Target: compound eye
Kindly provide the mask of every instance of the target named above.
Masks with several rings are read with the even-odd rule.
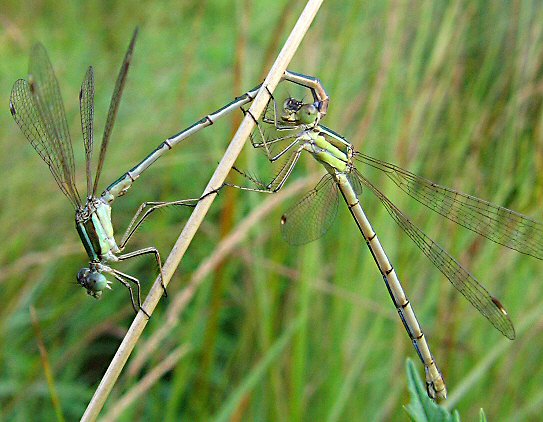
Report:
[[[102,273],[96,272],[91,272],[87,278],[87,289],[93,292],[100,292],[108,287],[108,282],[106,278]]]
[[[290,97],[285,100],[284,105],[284,110],[287,111],[293,112],[298,111],[300,108],[301,102],[300,102],[294,98]]]
[[[291,98],[289,98],[285,100],[283,105],[283,109],[286,111],[290,109],[291,108],[290,103],[291,105]]]
[[[79,270],[76,277],[78,284],[85,286],[87,278],[90,272],[90,269],[88,268],[83,268]]]
[[[310,124],[316,121],[318,111],[315,105],[313,104],[307,104],[303,106],[302,106],[298,114],[301,123],[306,124]]]

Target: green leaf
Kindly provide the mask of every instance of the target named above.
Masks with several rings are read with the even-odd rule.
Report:
[[[408,383],[411,399],[410,403],[404,407],[412,421],[421,422],[445,421],[447,422],[460,421],[457,411],[453,416],[444,408],[440,406],[428,397],[425,386],[418,373],[411,359],[407,359],[406,367]]]

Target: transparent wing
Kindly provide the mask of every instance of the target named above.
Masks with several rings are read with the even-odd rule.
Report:
[[[330,175],[325,175],[314,189],[309,192],[295,205],[284,214],[281,219],[282,235],[287,242],[293,245],[299,245],[307,243],[317,239],[324,235],[330,227],[336,216],[338,207],[338,189],[335,182]]]
[[[87,189],[87,195],[89,198],[92,194],[92,168],[91,170],[94,136],[94,95],[95,91],[93,67],[89,67],[84,78],[79,95],[80,107],[81,125],[85,150],[86,171]]]
[[[418,247],[430,260],[449,280],[456,289],[484,316],[504,335],[510,339],[515,339],[515,331],[512,323],[506,311],[499,301],[490,295],[484,287],[445,250],[426,235],[417,227],[382,193],[355,169],[354,173],[359,180],[376,195],[391,216],[396,222],[415,243]]]
[[[397,166],[368,156],[357,152],[356,160],[360,162],[383,171],[397,186],[409,195],[427,207],[454,222],[497,243],[524,254],[543,259],[543,227],[542,223],[535,221],[524,215],[511,210],[480,199],[439,185],[427,179],[418,176]]]
[[[93,197],[96,192],[109,142],[110,136],[113,128],[121,98],[125,83],[130,63],[132,59],[133,51],[138,32],[138,27],[134,31],[134,32],[120,69],[112,96],[105,126],[96,173],[94,182],[93,193]]]
[[[65,115],[65,111],[60,92],[59,86],[46,50],[42,44],[36,44],[31,51],[29,67],[29,82],[31,93],[34,99],[34,103],[43,121],[50,140],[59,159],[61,165],[64,184],[71,197],[77,204],[81,203],[80,198],[75,185],[75,171],[72,144]]]
[[[76,208],[81,204],[80,198],[75,185],[73,151],[65,117],[65,113],[57,81],[47,54],[43,46],[39,44],[32,49],[30,61],[30,82],[21,79],[16,81],[12,89],[10,100],[10,110],[14,119],[29,142],[49,167],[59,187]]]
[[[363,188],[361,180],[357,171],[353,171],[355,172],[351,172],[346,175],[348,180],[356,194],[358,196],[362,195],[363,191]]]
[[[270,158],[271,158],[285,149],[287,145],[291,143],[299,136],[302,129],[298,126],[280,126],[278,122],[273,120],[273,112],[270,120],[265,116],[256,123],[255,129],[251,132],[250,137],[251,143],[254,148],[261,150]],[[270,103],[274,102],[274,98],[271,98],[268,103],[266,110],[270,109]],[[242,109],[245,114],[248,110]]]

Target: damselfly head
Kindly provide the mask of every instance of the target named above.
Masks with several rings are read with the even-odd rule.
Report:
[[[111,284],[101,272],[87,268],[82,268],[77,275],[77,283],[87,290],[87,294],[97,299],[101,297],[104,289],[111,289],[110,284]]]
[[[317,106],[313,103],[306,104],[296,98],[290,97],[285,100],[283,107],[284,112],[281,117],[283,121],[288,123],[309,125],[316,122],[319,115]]]

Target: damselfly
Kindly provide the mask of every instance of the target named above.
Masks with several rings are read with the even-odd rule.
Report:
[[[337,212],[339,193],[343,197],[375,261],[402,322],[425,368],[428,394],[433,398],[446,398],[446,387],[415,314],[396,273],[364,212],[359,199],[365,188],[375,194],[391,216],[431,261],[468,300],[482,314],[507,338],[514,339],[515,331],[505,308],[465,269],[446,251],[426,235],[375,186],[356,169],[356,164],[364,165],[381,171],[406,193],[437,213],[495,242],[528,255],[543,259],[543,226],[530,218],[511,210],[437,184],[394,165],[355,151],[346,139],[320,123],[328,111],[329,98],[319,79],[286,70],[281,83],[298,86],[310,91],[312,99],[308,102],[290,95],[280,105],[272,94],[263,118],[255,121],[257,128],[251,138],[252,146],[264,151],[271,162],[282,161],[279,171],[270,183],[265,184],[247,175],[258,187],[253,188],[224,184],[246,190],[273,193],[282,188],[304,150],[324,166],[328,174],[302,200],[281,217],[282,236],[291,244],[303,244],[321,237],[330,227]],[[160,157],[180,142],[238,108],[242,109],[254,99],[260,89],[261,84],[163,142],[150,155],[106,189],[102,195],[103,200],[123,194],[137,177]],[[134,227],[155,209],[170,203],[153,203]],[[268,129],[276,133],[270,137]]]
[[[142,209],[153,203],[143,203],[134,217],[119,244],[115,240],[111,217],[111,204],[116,197],[125,193],[127,188],[124,184],[120,189],[118,183],[111,186],[99,197],[96,196],[99,181],[109,142],[128,72],[138,31],[135,29],[119,72],[109,107],[94,180],[92,178],[92,160],[94,141],[94,72],[92,66],[88,67],[79,95],[82,132],[85,150],[87,194],[85,202],[82,201],[75,183],[75,170],[72,146],[59,86],[45,48],[40,43],[34,46],[30,55],[29,80],[18,79],[12,89],[10,100],[10,112],[27,139],[48,166],[62,192],[69,199],[75,210],[75,222],[77,231],[90,260],[89,267],[81,269],[77,275],[77,282],[86,289],[87,293],[95,298],[100,298],[104,289],[110,289],[111,282],[107,280],[103,273],[111,275],[129,290],[132,304],[135,310],[141,309],[141,286],[137,278],[109,266],[109,262],[116,262],[147,254],[153,255],[162,274],[161,260],[158,250],[152,246],[127,253],[121,254],[133,234],[145,217],[139,219]],[[186,200],[160,204],[193,206],[196,201]],[[132,289],[131,282],[136,288],[136,298]]]
[[[279,169],[270,183],[264,183],[238,170],[258,186],[254,188],[228,184],[222,186],[231,186],[246,190],[270,193],[277,192],[285,183],[303,152],[309,152],[328,172],[314,188],[281,217],[282,236],[291,244],[303,244],[321,237],[330,227],[337,213],[339,194],[343,198],[375,261],[402,322],[425,368],[428,395],[433,398],[446,398],[446,387],[419,323],[399,279],[365,213],[360,202],[364,189],[373,193],[380,201],[394,220],[432,262],[483,316],[509,339],[515,339],[515,330],[504,306],[483,287],[470,272],[465,269],[445,250],[425,234],[372,183],[355,166],[360,165],[380,170],[402,190],[427,207],[454,222],[499,244],[543,260],[543,225],[519,213],[437,184],[392,164],[371,157],[355,150],[345,138],[320,123],[328,109],[329,99],[320,81],[312,77],[286,71],[283,79],[310,90],[312,99],[307,102],[300,98],[289,95],[283,102],[275,100],[272,94],[262,119],[255,121],[257,128],[251,138],[253,147],[263,150],[270,162],[280,162]]]

